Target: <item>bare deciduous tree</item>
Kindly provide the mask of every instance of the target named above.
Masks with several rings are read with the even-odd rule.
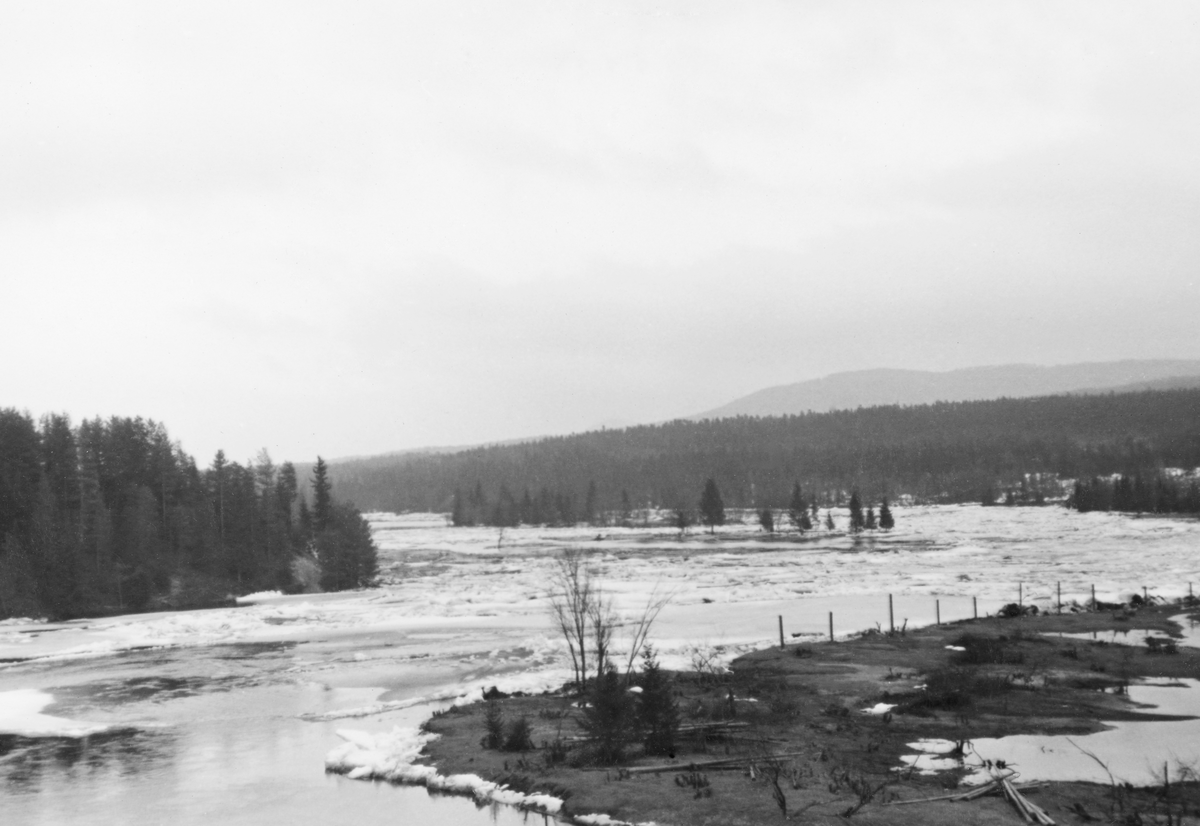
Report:
[[[619,622],[611,599],[604,594],[599,586],[593,588],[591,603],[588,607],[588,618],[591,628],[593,648],[596,656],[595,667],[597,679],[604,674],[610,663],[610,653],[615,632]]]
[[[577,550],[566,550],[561,554],[551,575],[549,606],[554,625],[566,643],[571,658],[575,680],[580,692],[584,692],[589,675],[602,676],[612,664],[613,644],[617,630],[623,627],[629,630],[630,642],[625,674],[632,673],[634,660],[645,645],[654,621],[673,596],[673,592],[662,592],[657,584],[652,590],[644,607],[632,620],[623,623],[615,610],[611,597],[607,596],[586,567],[584,554]]]
[[[589,613],[594,598],[590,574],[585,565],[582,552],[566,549],[559,558],[551,577],[550,612],[556,626],[566,642],[572,661],[576,682],[582,692],[587,676],[587,648]]]
[[[626,624],[629,629],[630,644],[626,666],[626,674],[632,674],[635,659],[644,648],[651,628],[658,615],[674,596],[674,591],[662,592],[660,588],[660,584],[656,584],[647,599],[646,604],[636,619]]]

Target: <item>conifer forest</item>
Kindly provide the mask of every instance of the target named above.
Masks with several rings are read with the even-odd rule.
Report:
[[[137,418],[93,419],[74,426],[65,416],[49,414],[37,420],[15,409],[0,409],[0,617],[45,615],[60,618],[162,608],[189,608],[227,603],[231,596],[271,589],[293,592],[348,589],[368,585],[376,576],[376,551],[367,525],[353,506],[335,500],[325,461],[318,459],[310,481],[299,479],[293,463],[274,464],[265,450],[244,465],[217,453],[208,468],[202,470],[158,422]],[[301,492],[303,480],[313,493],[311,506]]]

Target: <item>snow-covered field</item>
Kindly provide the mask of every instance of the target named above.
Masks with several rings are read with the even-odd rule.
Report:
[[[78,692],[101,673],[128,678],[146,663],[235,680],[235,691],[279,692],[292,685],[287,713],[313,727],[352,717],[372,742],[394,729],[397,715],[418,723],[430,698],[444,701],[491,684],[528,689],[561,683],[569,675],[565,651],[550,627],[546,598],[557,556],[564,548],[584,551],[594,575],[622,613],[634,617],[654,592],[673,594],[650,637],[668,667],[687,665],[696,657],[727,659],[742,651],[778,641],[778,616],[787,634],[816,639],[827,634],[830,611],[839,636],[888,622],[888,594],[894,595],[896,625],[931,623],[939,607],[943,620],[983,614],[1019,598],[1050,608],[1060,582],[1064,602],[1086,601],[1094,584],[1098,598],[1111,600],[1147,589],[1152,596],[1181,597],[1200,576],[1200,521],[1071,512],[1061,508],[960,507],[895,507],[896,529],[853,537],[840,532],[764,534],[748,521],[719,528],[716,538],[693,528],[684,538],[670,528],[453,529],[437,514],[369,514],[381,552],[382,587],[362,592],[293,596],[265,593],[245,596],[236,608],[124,616],[56,624],[15,620],[0,624],[0,732],[86,732],[98,725],[191,725],[168,714],[171,704],[137,705],[139,717],[111,706],[46,704],[65,685]],[[187,654],[246,644],[277,645],[230,672],[228,657]],[[323,750],[310,758],[316,767],[339,741],[331,728]]]

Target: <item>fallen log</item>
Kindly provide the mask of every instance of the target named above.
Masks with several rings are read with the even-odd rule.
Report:
[[[1034,821],[1031,814],[1022,803],[1020,798],[1016,791],[1012,789],[1008,784],[1002,781],[1000,785],[1006,798],[1009,802],[1017,811],[1025,822],[1029,823]]]
[[[993,793],[1002,792],[998,779],[971,790],[965,793],[960,792],[932,797],[907,800],[890,801],[881,805],[909,805],[919,803],[939,801],[968,802]],[[1037,789],[1047,784],[1043,782],[1033,782],[1024,784],[1013,785],[1014,790],[1027,791]],[[1013,776],[1013,774],[1008,774],[1005,778]]]
[[[1007,779],[999,781],[1005,795],[1027,822],[1035,822],[1043,826],[1055,826],[1055,821],[1041,808],[1024,797]]]
[[[714,770],[718,767],[726,766],[735,768],[753,762],[760,762],[791,757],[802,756],[807,753],[799,751],[761,755],[746,755],[707,761],[669,764],[654,766],[640,766],[623,768],[628,774],[645,774],[675,771],[683,772],[704,769]]]

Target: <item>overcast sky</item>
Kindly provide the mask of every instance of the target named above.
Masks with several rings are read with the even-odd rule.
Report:
[[[694,414],[766,386],[875,366],[939,369],[1020,361],[1048,364],[1127,358],[1200,357],[1200,4],[1172,3],[628,2],[182,3],[12,2],[0,4],[0,406],[81,416],[140,415],[160,420],[204,466],[218,447],[240,461],[266,446],[276,459],[302,460],[561,432]]]

